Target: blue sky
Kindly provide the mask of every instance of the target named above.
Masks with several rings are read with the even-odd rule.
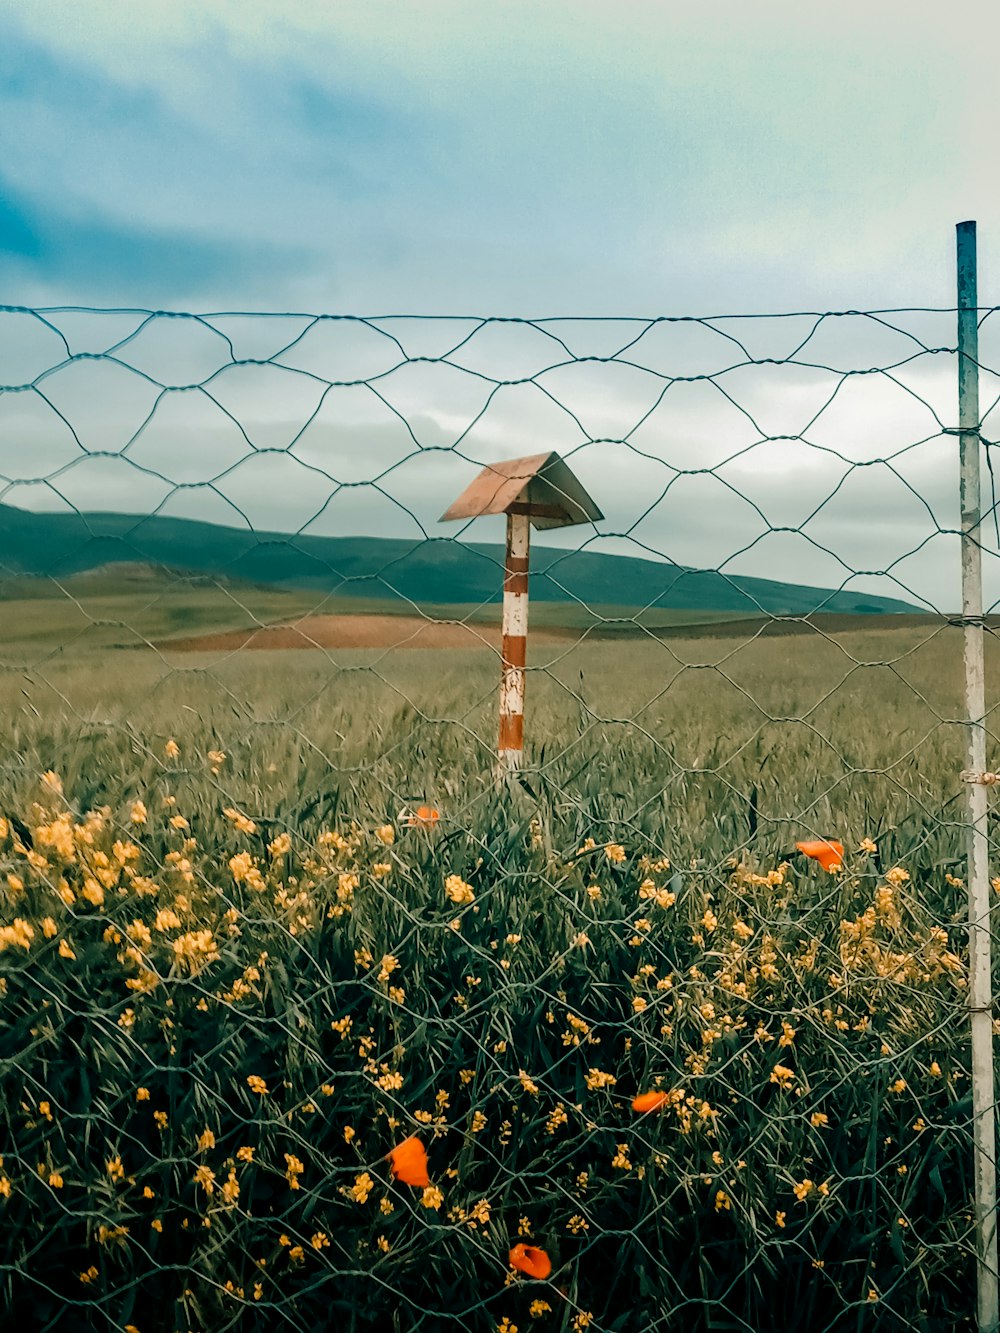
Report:
[[[490,5],[444,0],[351,5],[307,0],[284,6],[252,0],[149,0],[142,4],[37,0],[7,8],[0,51],[0,120],[3,130],[0,287],[8,301],[119,303],[172,307],[524,314],[646,314],[949,303],[953,223],[973,215],[983,234],[986,278],[991,235],[1000,234],[1000,189],[990,165],[996,127],[991,62],[1000,34],[996,7],[837,3],[597,3],[585,0]]]
[[[640,316],[948,306],[954,301],[954,222],[979,221],[981,305],[997,300],[991,276],[1000,224],[992,61],[1000,43],[1000,7],[726,0],[706,4],[416,0],[407,3],[231,0],[31,0],[0,16],[0,303],[207,311],[305,311],[373,315]],[[626,367],[605,376],[592,365],[546,370],[544,382],[582,428],[533,385],[500,393],[470,432],[484,373],[498,379],[538,368],[535,334],[510,327],[485,331],[457,357],[467,371],[405,365],[382,383],[386,399],[415,429],[416,445],[391,410],[366,389],[335,390],[294,454],[255,456],[218,406],[196,390],[167,391],[125,456],[92,459],[67,432],[65,416],[89,449],[120,450],[150,407],[149,382],[107,363],[78,362],[44,381],[49,403],[30,391],[0,397],[0,500],[37,507],[153,509],[237,522],[287,530],[437,535],[436,517],[483,462],[552,446],[566,452],[609,516],[600,534],[575,529],[565,540],[839,587],[851,570],[893,567],[905,585],[953,608],[958,575],[953,542],[929,536],[927,506],[945,527],[956,523],[953,438],[935,431],[954,419],[954,367],[928,356],[890,380],[847,382],[816,424],[811,417],[836,382],[823,372],[758,365],[726,376],[735,406],[712,386],[675,384],[654,417],[633,434],[660,382]],[[213,384],[258,448],[285,448],[306,417],[309,381],[235,366]],[[126,361],[166,385],[189,384],[212,372],[217,349],[193,324],[160,322],[127,347]],[[825,325],[805,360],[859,369],[911,355],[913,341],[856,321]],[[717,370],[723,340],[695,324],[661,327],[634,355],[666,376]],[[324,326],[296,351],[304,366],[339,381],[345,365],[379,364],[389,343],[353,326]],[[0,315],[0,354],[8,383],[25,384],[63,355],[46,330]],[[764,320],[739,329],[755,357],[786,357],[809,326]],[[73,351],[102,351],[131,327],[115,316],[85,323],[60,315]],[[269,356],[285,341],[286,325],[240,323],[239,356]],[[407,325],[407,353],[438,355],[453,328]],[[571,346],[581,355],[613,351],[615,329],[578,325]],[[906,316],[930,347],[954,342],[953,317]],[[996,316],[983,325],[983,361],[1000,366]],[[810,541],[766,531],[807,521]],[[481,521],[469,539],[499,538],[499,521]],[[897,596],[901,588],[866,574],[862,585]],[[894,470],[853,466],[894,454]],[[773,438],[806,430],[808,444]]]

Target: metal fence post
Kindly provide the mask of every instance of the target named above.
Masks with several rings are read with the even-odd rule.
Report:
[[[997,1333],[1000,1322],[996,1204],[995,1115],[995,1085],[993,1059],[991,949],[986,785],[976,778],[986,772],[985,700],[982,559],[979,530],[981,520],[976,223],[968,221],[957,224],[957,273],[962,587],[968,771],[967,797],[968,833],[969,994],[971,1017],[974,1175],[977,1258],[977,1308],[979,1333]]]

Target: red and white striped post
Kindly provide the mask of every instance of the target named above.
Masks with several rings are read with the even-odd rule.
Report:
[[[441,522],[505,513],[507,518],[502,617],[502,659],[497,756],[497,788],[501,788],[509,777],[521,768],[524,751],[524,721],[530,524],[546,529],[597,521],[604,516],[563,460],[553,450],[486,465],[441,517]]]
[[[498,782],[520,769],[523,757],[526,650],[528,615],[528,587],[530,520],[527,505],[514,505],[507,511],[506,548],[502,616],[502,672],[499,707]]]

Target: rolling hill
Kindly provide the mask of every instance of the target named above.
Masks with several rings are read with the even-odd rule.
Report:
[[[347,597],[428,604],[477,604],[501,600],[503,548],[500,544],[461,543],[445,537],[421,541],[393,538],[292,536],[274,532],[248,532],[190,519],[108,513],[39,514],[0,504],[0,571],[10,579],[46,576],[64,578],[117,566],[149,565],[191,576]],[[777,581],[691,569],[671,563],[587,551],[575,552],[537,545],[533,547],[529,595],[536,601],[709,611],[740,616],[805,616],[819,611],[846,615],[911,614],[920,609],[904,601],[849,590],[834,591]]]

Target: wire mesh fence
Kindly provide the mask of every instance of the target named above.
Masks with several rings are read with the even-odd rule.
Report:
[[[958,459],[955,309],[645,320],[448,320],[7,308],[0,313],[0,558],[3,574],[0,926],[3,1287],[9,1317],[39,1328],[158,1329],[951,1329],[977,1326],[966,865],[968,831]],[[504,557],[500,516],[440,530],[441,513],[485,463],[551,449],[561,456],[607,517],[532,539],[523,763],[507,788],[494,788]],[[987,749],[997,692],[995,503],[975,542],[985,562]],[[979,311],[982,452],[997,410],[993,308]]]

